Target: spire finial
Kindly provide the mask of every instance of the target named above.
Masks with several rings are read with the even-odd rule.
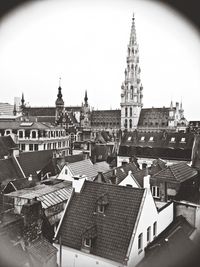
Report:
[[[133,11],[132,24],[131,28],[130,41],[130,45],[134,45],[132,44],[136,43],[136,36],[135,21],[135,16]]]
[[[59,87],[61,87],[61,77],[59,77]]]

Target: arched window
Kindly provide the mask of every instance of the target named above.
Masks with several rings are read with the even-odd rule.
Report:
[[[125,117],[129,116],[128,115],[128,110],[126,106],[125,111]]]
[[[132,107],[130,107],[130,117],[132,117]]]
[[[127,119],[125,119],[125,122],[124,127],[127,128]]]
[[[130,98],[133,99],[133,86],[131,86],[131,94]]]
[[[32,131],[32,138],[36,138],[36,131]]]
[[[129,122],[129,127],[131,130],[132,126],[132,119],[130,119]]]

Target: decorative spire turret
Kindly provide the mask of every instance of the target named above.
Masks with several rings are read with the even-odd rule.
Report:
[[[24,93],[22,93],[21,104],[21,105],[22,110],[25,106]]]
[[[56,106],[64,106],[64,102],[62,98],[62,94],[61,90],[62,92],[61,83],[61,78],[59,78],[59,84],[57,98],[55,105],[56,103]]]
[[[85,101],[85,106],[88,106],[88,102],[87,89],[85,92],[84,103]]]
[[[139,64],[139,51],[136,37],[135,20],[134,14],[133,14],[130,38],[128,46],[127,61],[127,66],[125,70],[125,79],[122,87],[121,88],[121,128],[122,130],[126,129],[133,132],[137,127],[141,109],[143,105],[142,103],[143,95],[143,87],[141,83],[140,74],[141,70]]]

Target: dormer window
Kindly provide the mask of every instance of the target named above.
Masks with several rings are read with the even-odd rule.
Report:
[[[175,137],[172,137],[170,141],[170,142],[174,143],[172,142],[175,142]]]
[[[107,194],[103,194],[102,197],[101,195],[97,201],[97,205],[96,209],[97,213],[99,213],[104,214],[106,209],[106,207],[109,203],[108,200],[108,196]]]
[[[91,225],[93,226],[90,226],[83,232],[82,237],[82,250],[85,252],[90,253],[90,252],[92,248],[94,239],[97,237],[97,229],[96,225]]]
[[[84,241],[84,245],[85,247],[89,247],[90,249],[91,245],[91,242],[92,244],[91,239],[92,238],[85,238]]]
[[[150,142],[153,142],[154,141],[154,137],[152,135],[149,139]]]
[[[187,140],[183,137],[182,139],[181,137],[181,143],[185,143],[186,141],[184,140]]]
[[[131,141],[131,138],[133,137],[129,136],[127,140],[130,141]]]
[[[105,207],[104,205],[99,204],[97,208],[97,211],[100,213],[104,213]]]
[[[140,141],[144,141],[145,139],[144,135],[143,137],[142,135]]]

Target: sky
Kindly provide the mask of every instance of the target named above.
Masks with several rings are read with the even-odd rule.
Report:
[[[141,78],[144,89],[143,107],[161,107],[170,105],[171,99],[174,103],[182,100],[186,119],[191,120],[200,120],[199,108],[200,70],[200,34],[189,21],[180,14],[164,5],[148,0],[60,0],[42,0],[31,2],[16,9],[3,18],[0,22],[0,85],[1,91],[0,102],[14,103],[14,97],[24,94],[26,103],[31,106],[55,106],[60,76],[63,98],[66,106],[81,105],[87,89],[90,106],[96,109],[113,109],[120,108],[121,85],[124,80],[124,71],[126,66],[127,46],[129,41],[133,11],[135,15],[136,30],[140,56]]]

